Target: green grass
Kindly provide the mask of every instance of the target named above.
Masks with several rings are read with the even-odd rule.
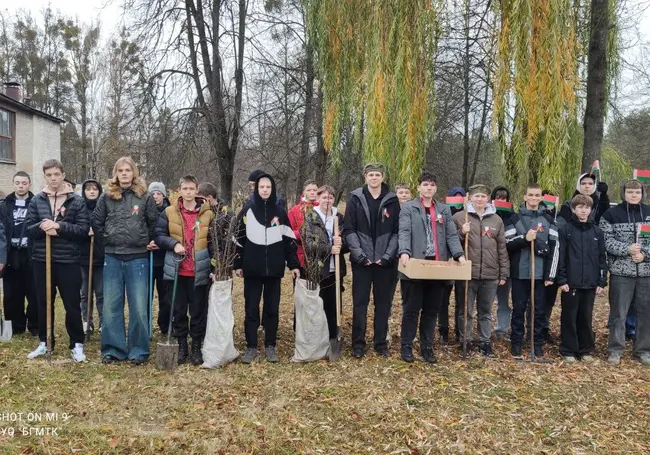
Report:
[[[477,356],[461,361],[457,347],[438,348],[439,365],[428,367],[419,361],[409,366],[398,358],[399,305],[395,305],[392,320],[393,357],[387,360],[370,353],[362,362],[349,357],[351,305],[346,294],[344,323],[345,353],[339,363],[290,364],[293,346],[290,280],[285,280],[278,347],[281,363],[273,366],[261,360],[249,367],[236,362],[220,370],[206,370],[184,364],[175,373],[157,371],[152,362],[141,368],[127,364],[102,366],[97,337],[87,345],[88,364],[72,364],[67,346],[62,309],[57,309],[57,346],[52,365],[43,360],[26,361],[26,354],[37,345],[35,339],[24,335],[0,346],[0,412],[67,413],[69,420],[38,425],[58,427],[57,436],[20,436],[20,429],[29,423],[0,421],[0,453],[121,453],[154,454],[219,453],[302,454],[306,453],[385,454],[556,454],[645,454],[650,450],[650,371],[626,355],[620,368],[605,364],[607,303],[600,301],[595,312],[599,363],[563,365],[555,347],[548,351],[554,362],[547,365],[512,362],[505,344],[495,344],[496,360],[485,360]],[[238,348],[242,350],[243,300],[241,281],[236,281],[234,299],[237,324],[235,338]],[[7,436],[10,426],[19,429],[14,437]],[[153,347],[160,337],[155,333]]]

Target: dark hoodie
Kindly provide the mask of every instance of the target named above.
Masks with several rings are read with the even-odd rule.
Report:
[[[464,197],[466,196],[466,192],[464,188],[459,186],[456,186],[451,188],[448,193],[449,197],[460,195]],[[454,207],[450,206],[450,210],[453,217],[457,212],[465,210],[464,209],[464,205],[460,206],[462,207]]]
[[[164,266],[166,251],[162,249],[156,250],[153,253],[153,257],[154,267],[162,267]],[[160,214],[162,215],[166,208],[170,206],[170,202],[168,198],[164,196],[163,202],[160,206],[156,205],[157,208]]]
[[[277,205],[276,188],[274,179],[269,174],[262,174],[257,177],[252,203],[247,204],[238,215],[239,219],[237,231],[237,254],[234,269],[242,269],[245,277],[262,277],[283,278],[285,270],[285,264],[290,270],[299,269],[296,239],[290,224],[286,211]],[[262,178],[267,178],[271,181],[272,190],[268,200],[263,200],[259,193],[259,183]]]
[[[81,194],[84,200],[89,219],[91,219],[99,198],[103,192],[102,185],[97,180],[89,179],[83,182],[81,190]],[[104,249],[103,240],[96,235],[94,241],[93,262],[93,266],[103,266],[104,260]],[[80,265],[86,267],[89,265],[90,257],[90,236],[80,245]],[[94,200],[87,199],[85,192],[86,186],[91,183],[96,185],[99,190],[98,198]]]
[[[26,218],[29,205],[34,195],[30,192],[24,201],[24,205],[17,205],[15,192],[11,192],[0,204],[0,220],[5,229],[5,233],[8,265],[12,267],[17,268],[23,265],[27,262],[27,245]],[[21,250],[24,251],[20,254],[16,253]],[[16,240],[14,243],[12,239]]]
[[[491,194],[491,201],[495,201],[496,193],[500,191],[506,191],[506,201],[511,202],[510,198],[511,196],[510,191],[506,187],[502,186],[498,186],[494,188]],[[505,226],[508,221],[513,215],[515,211],[507,212],[501,211],[497,211],[497,214],[501,217],[503,221]]]
[[[589,220],[595,222],[595,225],[599,223],[602,216],[610,207],[610,201],[607,193],[599,193],[595,190],[591,197],[593,201],[593,208]],[[567,222],[571,220],[573,213],[571,206],[571,200],[567,200],[562,206],[558,215],[565,221]],[[591,177],[596,183],[597,179],[593,174],[583,173],[577,178],[576,189],[573,194],[572,198],[581,193],[579,192],[581,180],[587,177]]]

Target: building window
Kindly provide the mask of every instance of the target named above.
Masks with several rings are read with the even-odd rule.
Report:
[[[15,114],[12,112],[4,109],[0,109],[0,159],[9,160],[15,160]]]

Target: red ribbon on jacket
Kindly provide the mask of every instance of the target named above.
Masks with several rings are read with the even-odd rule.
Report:
[[[438,261],[439,259],[439,249],[437,237],[436,214],[435,205],[435,201],[432,200],[429,208],[429,212],[431,219],[433,239],[434,244],[435,256],[435,260]],[[425,212],[427,208],[424,204],[424,200],[421,196],[420,200],[423,208],[424,208]]]

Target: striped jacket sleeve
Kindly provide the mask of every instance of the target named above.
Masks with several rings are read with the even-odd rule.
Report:
[[[509,217],[507,222],[504,227],[505,231],[506,246],[509,254],[522,250],[527,247],[528,243],[525,238],[525,234],[518,233],[516,226],[519,221],[519,215],[513,215]]]
[[[560,256],[560,241],[556,224],[549,220],[550,226],[549,225],[548,247],[549,255],[546,259],[545,264],[544,279],[547,281],[554,281],[557,276]]]

